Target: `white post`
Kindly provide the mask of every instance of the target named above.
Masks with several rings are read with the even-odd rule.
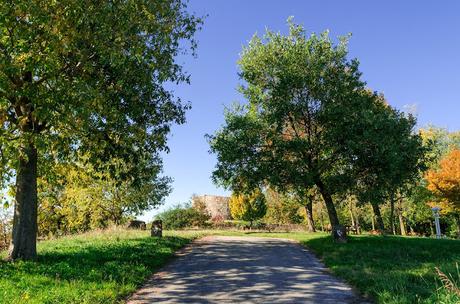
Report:
[[[435,221],[436,237],[437,239],[441,238],[441,232],[439,218],[440,217],[439,214],[440,208],[438,207],[433,207],[432,209]]]

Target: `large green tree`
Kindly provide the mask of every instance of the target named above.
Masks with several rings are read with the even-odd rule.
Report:
[[[2,174],[16,177],[14,222],[11,258],[33,259],[36,255],[37,211],[37,176],[47,169],[46,162],[70,156],[75,159],[84,155],[84,161],[91,162],[96,169],[110,172],[118,181],[127,179],[140,184],[145,172],[161,166],[160,151],[167,149],[166,139],[171,123],[183,123],[186,106],[166,89],[165,84],[187,82],[189,77],[176,62],[176,55],[196,46],[193,37],[202,20],[186,12],[186,2],[181,0],[73,1],[14,0],[0,2],[0,139],[2,154]]]
[[[315,185],[325,202],[335,240],[346,241],[345,230],[339,221],[332,194],[343,192],[354,187],[360,170],[354,166],[366,162],[360,160],[378,147],[365,145],[370,136],[384,135],[388,130],[379,126],[381,116],[385,116],[379,95],[367,91],[358,68],[358,60],[348,60],[347,39],[342,37],[337,45],[328,37],[328,33],[306,36],[303,27],[290,23],[290,30],[287,36],[269,30],[263,38],[255,36],[243,50],[239,63],[243,83],[240,90],[249,103],[237,106],[226,113],[226,122],[223,128],[209,138],[212,152],[217,153],[218,163],[213,175],[215,181],[233,189],[248,188],[268,184],[277,188],[304,189],[306,193]],[[376,130],[369,135],[366,130]],[[378,120],[375,113],[379,113]]]

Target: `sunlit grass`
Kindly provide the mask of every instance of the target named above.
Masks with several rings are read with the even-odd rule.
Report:
[[[460,298],[442,288],[441,283],[435,273],[434,267],[439,267],[445,274],[452,274],[453,281],[458,284],[459,278],[455,265],[460,259],[460,241],[422,238],[385,237],[364,235],[360,236],[351,236],[348,244],[334,244],[328,234],[295,232],[285,233],[273,233],[233,231],[165,231],[163,239],[151,238],[148,231],[141,231],[118,229],[105,230],[40,242],[38,246],[39,258],[34,262],[16,262],[12,263],[0,262],[0,303],[121,303],[154,272],[171,258],[174,252],[197,237],[213,234],[288,238],[296,240],[313,251],[334,273],[354,286],[363,294],[379,303],[460,303]]]
[[[171,258],[174,252],[195,238],[202,235],[202,232],[166,232],[164,238],[160,239],[150,237],[148,232],[118,229],[112,229],[107,231],[98,231],[76,236],[65,237],[55,240],[43,241],[38,244],[39,260],[32,262],[0,262],[0,303],[118,303],[128,296],[154,272]]]

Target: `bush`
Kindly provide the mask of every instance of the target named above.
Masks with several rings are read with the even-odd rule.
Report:
[[[164,229],[181,229],[193,227],[205,227],[209,219],[209,215],[197,209],[192,207],[188,204],[183,205],[179,205],[169,209],[157,215],[155,219],[162,220]]]

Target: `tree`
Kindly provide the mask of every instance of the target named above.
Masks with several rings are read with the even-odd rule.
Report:
[[[176,62],[176,56],[189,47],[180,41],[190,42],[190,49],[195,50],[194,34],[201,23],[201,19],[187,13],[185,3],[181,0],[154,1],[150,0],[115,1],[18,1],[1,1],[0,8],[0,138],[2,153],[2,174],[14,174],[16,178],[13,236],[10,259],[34,259],[36,254],[37,212],[37,175],[42,174],[50,160],[71,157],[93,164],[96,170],[109,172],[117,180],[130,180],[135,184],[141,184],[144,173],[161,166],[160,152],[167,150],[166,141],[171,123],[184,123],[184,111],[189,108],[164,87],[164,83],[188,82],[189,77]]]
[[[439,169],[427,171],[426,177],[428,184],[427,188],[434,194],[438,202],[439,202],[446,213],[452,213],[456,216],[459,238],[460,236],[460,149],[453,149],[440,161]]]
[[[391,108],[386,102],[383,96],[379,96],[380,102],[376,103],[376,107],[372,114],[375,124],[375,128],[367,130],[361,139],[366,148],[360,151],[361,156],[353,161],[353,166],[357,172],[358,181],[356,191],[362,201],[370,202],[376,218],[378,230],[385,232],[384,224],[379,205],[389,199],[390,205],[390,227],[394,227],[394,206],[397,192],[407,191],[407,187],[416,182],[425,168],[425,154],[426,150],[422,143],[422,139],[420,135],[413,132],[416,122],[414,117]]]
[[[162,221],[164,229],[180,229],[194,227],[205,227],[207,222],[210,218],[209,214],[202,209],[202,210],[195,208],[189,203],[181,205],[178,205],[167,210],[157,215],[155,218]]]
[[[78,162],[73,164],[56,164],[53,169],[53,175],[49,174],[38,179],[39,198],[38,217],[39,235],[81,232],[96,228],[105,228],[111,224],[118,225],[122,224],[129,216],[138,215],[147,210],[159,205],[170,191],[169,178],[159,177],[154,173],[151,179],[145,181],[139,186],[134,186],[128,181],[117,181],[107,173],[95,171],[90,165],[83,165]]]
[[[304,189],[298,190],[300,191],[296,194],[297,200],[303,204],[305,210],[306,218],[309,233],[310,232],[314,232],[316,231],[313,217],[313,202],[317,191],[314,188],[306,190]]]
[[[250,222],[250,227],[252,227],[253,221],[261,218],[265,215],[267,210],[266,203],[265,195],[258,189],[249,194],[236,194],[234,193],[230,199],[229,204],[231,214],[234,219],[242,220]]]
[[[347,37],[342,37],[338,44],[333,44],[326,31],[320,35],[313,34],[307,37],[302,27],[291,23],[288,36],[268,31],[263,38],[255,36],[243,50],[239,63],[241,78],[245,83],[239,88],[249,104],[237,105],[226,113],[224,127],[209,138],[212,152],[217,153],[218,163],[212,177],[218,183],[234,189],[247,187],[252,188],[267,184],[283,192],[287,189],[302,189],[306,192],[315,185],[324,201],[332,228],[334,239],[340,242],[346,241],[345,229],[340,223],[333,199],[333,194],[348,191],[356,182],[360,171],[357,166],[366,163],[364,158],[380,147],[374,145],[366,146],[371,136],[383,136],[388,130],[379,126],[380,119],[389,113],[382,106],[380,95],[367,91],[358,68],[358,60],[348,60]],[[387,127],[392,127],[390,122]]]
[[[282,194],[275,191],[269,188],[266,192],[266,201],[267,211],[264,220],[270,223],[281,224],[297,224],[303,222],[303,217],[299,214],[299,210],[302,205],[298,200],[296,196],[288,194]]]
[[[428,167],[432,169],[439,167],[439,162],[450,150],[455,149],[460,149],[460,132],[449,132],[448,130],[430,125],[420,129],[420,133],[423,143],[426,148],[426,162]]]

